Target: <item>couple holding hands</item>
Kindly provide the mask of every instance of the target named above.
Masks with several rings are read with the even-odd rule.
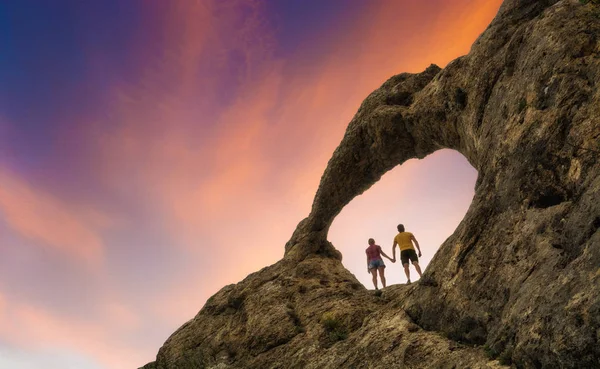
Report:
[[[411,284],[409,266],[409,259],[420,276],[423,276],[417,259],[422,255],[418,242],[412,233],[405,231],[404,225],[401,224],[396,227],[399,233],[395,236],[392,249],[393,256],[391,258],[384,253],[379,245],[376,245],[374,239],[368,239],[369,246],[366,250],[368,272],[372,274],[374,287],[378,290],[377,281],[377,273],[379,272],[383,287],[386,288],[386,281],[384,273],[385,265],[382,259],[382,255],[394,263],[396,262],[396,246],[398,245],[400,249],[400,257],[407,279],[407,284]],[[418,251],[418,257],[416,252],[414,245]]]

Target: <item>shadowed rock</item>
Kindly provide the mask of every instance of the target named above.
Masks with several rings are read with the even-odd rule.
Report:
[[[600,366],[600,112],[600,6],[574,1],[506,0],[491,25],[474,44],[469,54],[452,62],[443,70],[433,65],[420,74],[402,74],[392,77],[362,103],[324,172],[309,216],[301,222],[285,247],[283,260],[227,287],[208,300],[198,315],[175,332],[160,350],[156,361],[145,368],[284,368],[493,367],[511,363],[527,368],[591,368]],[[384,173],[411,158],[422,158],[444,147],[460,151],[479,172],[474,199],[463,221],[439,249],[420,283],[407,286],[391,286],[379,297],[366,290],[341,264],[341,255],[327,240],[328,228],[344,206],[379,180]]]

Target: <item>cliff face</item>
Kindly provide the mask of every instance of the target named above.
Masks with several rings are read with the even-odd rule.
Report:
[[[489,368],[509,364],[529,368],[600,368],[600,89],[600,6],[576,0],[506,0],[493,22],[474,44],[469,54],[450,63],[444,70],[432,65],[422,73],[395,75],[364,101],[325,170],[309,216],[300,223],[286,247],[284,259],[211,296],[200,312],[172,335],[158,352],[157,360],[143,368],[387,368],[392,367]],[[465,219],[440,248],[419,284],[391,286],[379,296],[367,291],[340,263],[341,255],[326,239],[330,224],[345,205],[372,185],[387,171],[409,159],[423,157],[443,147],[460,151],[479,172],[475,196]]]

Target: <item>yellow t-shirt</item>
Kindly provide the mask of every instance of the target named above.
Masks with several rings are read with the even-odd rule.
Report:
[[[395,237],[394,240],[399,246],[401,251],[412,249],[414,250],[414,247],[412,242],[411,241],[412,235],[413,237],[412,233],[408,232],[400,232],[402,233],[398,233]]]

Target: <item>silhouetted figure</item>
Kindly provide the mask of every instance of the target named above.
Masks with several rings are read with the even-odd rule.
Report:
[[[422,255],[418,242],[412,233],[405,231],[404,225],[400,224],[397,227],[399,233],[395,236],[392,249],[393,253],[392,262],[396,262],[396,246],[398,245],[400,249],[400,257],[407,279],[407,284],[411,284],[409,266],[409,258],[421,278],[422,274],[417,258],[422,256]],[[413,241],[418,251],[418,257],[413,245]]]
[[[374,286],[376,290],[378,289],[377,282],[377,273],[378,271],[384,289],[386,286],[386,281],[384,273],[385,265],[380,255],[382,255],[392,261],[392,259],[384,253],[379,245],[376,245],[374,240],[375,239],[371,238],[368,240],[369,246],[366,250],[367,260],[367,264],[368,272],[372,274],[373,282]]]

